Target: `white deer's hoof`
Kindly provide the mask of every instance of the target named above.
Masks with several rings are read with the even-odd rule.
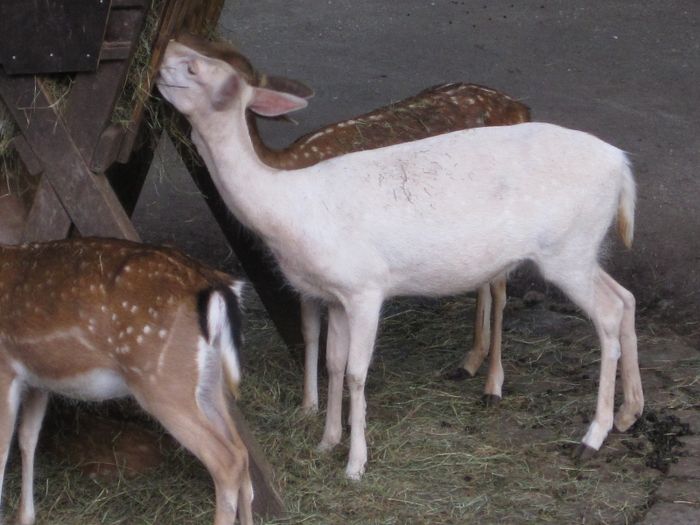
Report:
[[[364,466],[359,468],[352,467],[348,466],[346,469],[346,476],[349,480],[354,481],[360,481],[364,473]]]

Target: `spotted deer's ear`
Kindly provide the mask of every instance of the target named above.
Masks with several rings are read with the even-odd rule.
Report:
[[[255,87],[253,97],[248,107],[256,113],[262,116],[273,117],[286,114],[304,108],[308,105],[307,101],[303,98],[292,94],[265,88]]]
[[[302,82],[284,77],[278,76],[263,75],[260,80],[259,87],[271,89],[275,91],[294,95],[301,98],[308,99],[314,96],[314,90]]]

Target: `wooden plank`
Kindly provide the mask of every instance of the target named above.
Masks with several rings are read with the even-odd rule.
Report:
[[[129,216],[133,213],[153,159],[157,145],[161,135],[160,131],[150,129],[143,123],[136,139],[137,146],[125,163],[113,163],[107,172],[107,176],[124,209]]]
[[[58,240],[67,237],[71,227],[70,217],[63,207],[47,177],[43,176],[40,180],[35,196],[22,233],[22,242],[28,242]]]
[[[125,129],[121,126],[113,124],[107,127],[101,134],[95,148],[90,160],[90,169],[99,173],[103,173],[114,163],[121,149],[122,142],[125,135]]]
[[[101,63],[97,73],[85,73],[76,75],[62,115],[73,140],[88,166],[92,166],[94,156],[104,130],[110,125],[114,107],[123,90],[129,70],[130,62],[126,60]],[[112,12],[105,37],[109,41],[130,42],[127,58],[133,53],[145,19],[145,9],[119,9]]]
[[[299,299],[297,295],[286,282],[277,268],[271,261],[271,257],[263,243],[237,221],[221,198],[204,164],[194,151],[185,147],[182,143],[171,137],[176,148],[197,186],[204,197],[212,213],[263,303],[280,335],[298,360],[302,361],[303,351],[303,337],[301,331],[301,317]],[[189,136],[189,124],[180,116],[176,116],[179,122],[179,132]]]
[[[126,41],[118,41],[116,42],[104,42],[100,52],[100,59],[101,63],[113,60],[126,60],[130,57],[132,48],[132,42]]]
[[[27,74],[90,71],[96,70],[109,10],[109,0],[41,0],[29,2],[25,0],[1,0],[0,5],[0,60],[8,74]]]
[[[124,238],[139,241],[138,235],[104,176],[93,174],[88,168],[62,120],[56,113],[42,89],[41,82],[32,77],[10,77],[0,72],[0,95],[23,135],[44,167],[44,175],[49,179],[63,206],[82,235],[91,235]]]
[[[38,176],[43,170],[43,166],[40,160],[36,156],[32,150],[31,147],[22,135],[18,135],[12,139],[12,144],[24,165],[28,173],[33,176]]]
[[[111,5],[112,10],[118,9],[129,8],[149,8],[151,1],[149,0],[112,0]]]
[[[272,468],[258,444],[248,426],[236,403],[236,401],[229,404],[229,411],[238,432],[248,451],[249,457],[249,468],[254,490],[253,512],[268,519],[282,518],[285,514],[284,502],[276,489]]]

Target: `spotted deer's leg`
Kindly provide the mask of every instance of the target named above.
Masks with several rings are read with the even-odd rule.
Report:
[[[164,426],[180,443],[194,454],[206,467],[213,479],[215,488],[216,498],[215,525],[230,525],[234,523],[239,503],[241,483],[247,481],[245,473],[248,468],[248,458],[246,449],[230,442],[227,436],[222,434],[216,423],[210,420],[211,414],[205,414],[195,402],[194,397],[187,402],[180,400],[176,403],[172,403],[172,394],[166,399],[160,399],[150,391],[147,396],[136,392],[136,397],[140,404]]]
[[[31,389],[26,392],[22,404],[19,428],[19,444],[22,460],[22,483],[19,519],[20,525],[32,525],[35,520],[34,495],[33,491],[34,477],[34,463],[35,451],[48,400],[48,393],[38,389]]]
[[[8,364],[7,364],[0,358],[0,523],[2,523],[2,493],[5,469],[16,421],[17,414],[20,403],[20,398],[22,385],[20,381],[11,370]]]
[[[484,401],[487,406],[498,404],[502,397],[502,388],[504,377],[501,355],[502,353],[502,333],[503,315],[506,299],[506,280],[505,276],[501,276],[490,282],[491,291],[493,298],[493,305],[492,309],[493,319],[490,344],[490,355],[488,375],[485,386],[484,397]]]
[[[489,352],[490,326],[490,315],[492,300],[491,289],[490,284],[485,284],[479,288],[477,298],[474,326],[474,336],[472,348],[466,354],[463,360],[462,367],[472,378],[476,373]]]

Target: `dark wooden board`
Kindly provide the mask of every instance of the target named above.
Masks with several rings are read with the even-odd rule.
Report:
[[[110,0],[1,0],[0,5],[0,61],[8,74],[27,74],[94,71],[97,67],[109,11]]]
[[[41,177],[33,202],[22,233],[22,242],[39,242],[63,239],[68,236],[71,226],[71,220],[61,203],[47,178]]]
[[[58,116],[44,90],[40,80],[29,76],[10,77],[0,72],[0,95],[18,127],[43,167],[43,176],[48,178],[61,203],[82,235],[88,235],[124,238],[138,241],[139,237],[103,174],[95,174],[89,169],[72,138],[62,118]]]
[[[130,60],[102,62],[96,73],[80,73],[75,76],[68,99],[63,110],[63,117],[75,143],[90,168],[98,168],[94,171],[104,171],[108,166],[93,163],[93,156],[98,145],[102,139],[102,134],[109,127],[115,104],[122,93],[130,67]],[[106,35],[106,42],[118,41],[128,46],[128,59],[134,52],[147,14],[142,7],[116,9],[111,12]]]

